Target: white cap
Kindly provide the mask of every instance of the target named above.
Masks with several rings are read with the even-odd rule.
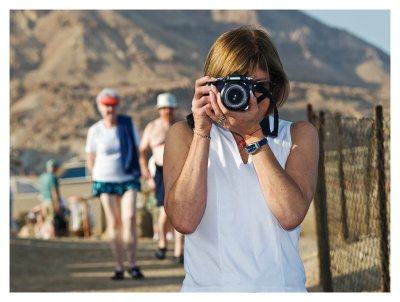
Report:
[[[177,101],[175,95],[170,93],[162,93],[157,96],[157,108],[163,108],[167,107],[172,108],[177,108]]]

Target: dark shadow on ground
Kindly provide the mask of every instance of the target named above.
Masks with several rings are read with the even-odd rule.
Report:
[[[137,253],[138,263],[145,275],[144,280],[133,280],[126,272],[124,281],[112,281],[109,277],[113,274],[114,264],[111,249],[107,242],[97,241],[79,241],[59,240],[49,241],[11,238],[10,243],[10,292],[77,292],[100,291],[133,291],[148,292],[166,291],[179,292],[184,276],[183,266],[172,262],[172,251],[167,252],[168,258],[161,261],[154,258],[156,243],[149,239],[140,239]]]

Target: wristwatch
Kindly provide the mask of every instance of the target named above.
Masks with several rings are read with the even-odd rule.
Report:
[[[255,142],[249,145],[246,145],[244,149],[249,154],[253,154],[257,152],[260,148],[268,143],[268,141],[266,137],[263,138],[263,139],[257,142]]]

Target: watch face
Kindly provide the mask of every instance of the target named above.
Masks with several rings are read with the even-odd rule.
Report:
[[[258,150],[259,149],[259,145],[256,141],[256,143],[254,143],[250,145],[245,147],[247,153],[251,154]]]

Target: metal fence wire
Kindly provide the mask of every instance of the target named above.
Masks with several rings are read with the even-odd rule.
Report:
[[[376,106],[375,118],[364,118],[360,119],[344,117],[339,114],[331,114],[320,112],[316,116],[309,107],[309,118],[316,126],[319,132],[320,142],[319,180],[314,201],[316,209],[318,243],[320,262],[320,280],[322,288],[326,291],[353,292],[370,291],[390,291],[390,270],[389,265],[390,243],[390,124],[389,118],[383,119],[382,106]]]

